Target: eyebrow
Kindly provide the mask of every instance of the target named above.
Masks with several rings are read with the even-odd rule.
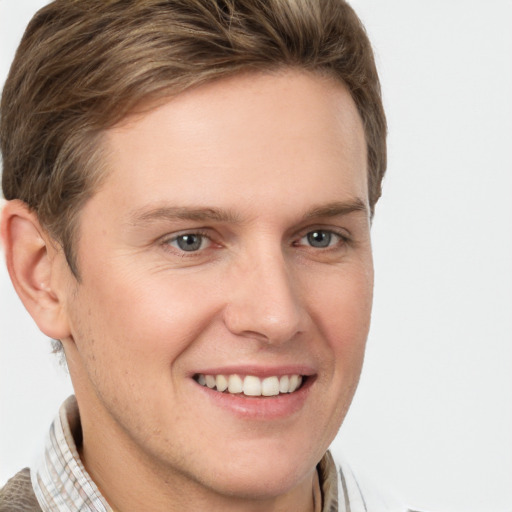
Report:
[[[173,220],[210,221],[232,223],[237,223],[241,221],[240,217],[233,212],[211,207],[202,208],[202,207],[195,208],[185,207],[169,207],[165,206],[151,209],[144,208],[133,212],[130,216],[130,223],[134,225],[145,224],[160,220]]]
[[[369,211],[365,202],[361,198],[357,198],[347,201],[337,201],[316,207],[308,211],[303,217],[303,221],[310,220],[314,218],[343,216],[355,212],[362,212],[367,216],[369,216]]]
[[[172,221],[177,220],[186,220],[199,222],[210,221],[236,224],[242,222],[242,218],[236,213],[230,210],[219,209],[214,207],[179,207],[163,206],[150,209],[145,207],[130,214],[129,221],[131,225],[145,225],[158,220]],[[302,221],[307,221],[315,218],[343,216],[355,212],[363,212],[368,216],[368,208],[364,202],[358,198],[347,201],[337,201],[314,207],[303,215]]]

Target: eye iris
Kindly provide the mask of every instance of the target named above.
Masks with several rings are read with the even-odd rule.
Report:
[[[187,251],[195,251],[200,249],[202,242],[202,238],[200,235],[196,235],[192,234],[193,235],[185,235],[179,236],[176,240],[178,245],[182,250]]]
[[[311,246],[316,247],[322,248],[327,247],[331,244],[332,234],[326,231],[319,231],[321,230],[312,232],[307,235],[308,242]]]

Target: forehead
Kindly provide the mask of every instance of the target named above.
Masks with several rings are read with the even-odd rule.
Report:
[[[335,130],[331,133],[342,144],[350,143],[353,136],[364,135],[362,121],[348,89],[343,82],[326,73],[314,72],[304,70],[283,68],[270,72],[246,72],[225,78],[216,79],[203,85],[193,87],[175,95],[142,105],[136,113],[128,116],[107,132],[107,139],[128,140],[136,131],[157,123],[168,124],[164,120],[172,121],[175,129],[185,136],[188,128],[196,133],[203,128],[208,130],[208,139],[214,137],[213,128],[219,135],[228,134],[231,127],[236,131],[230,135],[250,135],[252,131],[261,135],[263,129],[271,128],[277,130],[285,126],[288,131],[293,130],[298,136],[306,118],[312,131],[318,128],[323,129],[328,122]],[[238,132],[243,126],[243,133]]]
[[[349,92],[343,84],[331,78],[294,70],[287,70],[276,73],[244,74],[216,81],[181,93],[146,113],[130,117],[106,133],[104,144],[109,175],[103,187],[126,197],[125,207],[146,202],[167,201],[170,197],[175,201],[197,201],[211,205],[234,195],[261,202],[261,194],[278,200],[284,189],[307,195],[316,181],[326,180],[329,172],[339,185],[338,193],[343,193],[344,183],[347,194],[358,195],[367,203],[366,146],[362,122]]]

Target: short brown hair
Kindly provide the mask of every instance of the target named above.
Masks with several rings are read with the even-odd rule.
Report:
[[[386,124],[377,72],[370,43],[361,22],[350,6],[342,0],[56,0],[36,13],[24,34],[2,94],[0,134],[3,168],[2,186],[6,199],[21,199],[35,212],[45,228],[63,247],[71,269],[79,277],[73,246],[79,209],[93,193],[102,176],[99,143],[103,131],[114,125],[144,102],[161,99],[206,82],[245,71],[261,71],[292,67],[329,74],[346,84],[362,118],[367,142],[370,213],[381,194],[381,184],[386,166]]]

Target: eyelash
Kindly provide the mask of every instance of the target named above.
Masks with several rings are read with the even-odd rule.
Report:
[[[310,235],[322,233],[323,234],[327,234],[329,238],[328,245],[325,247],[315,247],[309,244],[308,247],[323,250],[335,249],[339,244],[344,245],[349,242],[348,236],[335,230],[323,228],[316,229],[310,230],[300,237],[299,241],[302,241],[303,239],[307,239]],[[337,242],[331,245],[332,238],[338,238]],[[294,243],[293,246],[299,246]],[[311,240],[308,241],[311,242]]]
[[[191,257],[196,256],[209,247],[205,248],[201,247],[197,250],[187,251],[179,247],[176,247],[170,244],[178,241],[182,237],[193,236],[202,238],[201,246],[206,238],[211,245],[213,242],[210,234],[204,231],[199,230],[197,231],[189,231],[180,233],[164,239],[163,238],[162,245],[168,249],[172,247],[172,250],[178,252],[181,257]],[[309,228],[309,230],[300,235],[298,239],[292,243],[292,247],[301,247],[300,241],[315,233],[323,233],[327,234],[331,237],[335,237],[339,240],[332,245],[329,245],[325,247],[316,247],[309,245],[305,246],[311,249],[317,249],[323,251],[335,250],[339,246],[343,246],[351,242],[350,237],[345,234],[333,229],[321,228],[313,229]]]
[[[164,239],[161,244],[167,247],[172,247],[172,249],[178,252],[182,257],[191,256],[202,251],[201,250],[191,251],[187,251],[182,249],[178,247],[174,247],[171,245],[173,242],[177,242],[180,238],[188,236],[193,236],[200,237],[204,240],[205,239],[212,243],[212,240],[208,233],[200,230],[198,231],[193,231],[183,232]]]

